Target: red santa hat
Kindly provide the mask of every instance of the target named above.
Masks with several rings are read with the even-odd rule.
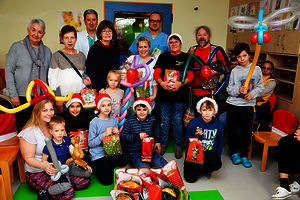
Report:
[[[133,105],[133,109],[135,110],[135,107],[140,104],[146,105],[145,106],[148,108],[149,114],[152,110],[152,104],[150,100],[144,97],[140,97],[138,98],[137,98]]]
[[[104,94],[100,93],[95,99],[96,108],[95,113],[97,114],[101,104],[103,101],[107,100],[111,102],[112,101],[111,97],[107,94],[106,93]]]
[[[72,103],[77,102],[81,104],[82,106],[84,101],[79,93],[75,93],[71,96],[73,97],[66,103],[66,108],[70,108],[69,107]]]
[[[196,106],[196,110],[200,113],[200,109],[202,105],[204,102],[209,101],[213,103],[214,108],[215,112],[214,114],[217,114],[218,110],[218,106],[215,100],[207,97],[202,98],[199,102],[198,102]]]

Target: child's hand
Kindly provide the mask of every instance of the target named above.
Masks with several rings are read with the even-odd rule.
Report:
[[[112,134],[112,128],[107,128],[103,134],[105,138],[106,137]]]
[[[251,101],[252,97],[251,93],[248,93],[244,95],[244,99],[249,101],[250,99]]]
[[[118,129],[114,127],[113,129],[112,127],[112,131],[114,134],[119,133]]]
[[[154,148],[156,150],[157,154],[159,154],[160,156],[161,148],[161,144],[159,143],[155,143]]]
[[[89,170],[87,171],[91,173],[93,172],[92,168],[88,165],[85,169]]]
[[[142,140],[147,137],[149,136],[147,134],[143,132],[144,133],[140,133],[140,139]]]
[[[102,88],[99,92],[99,94],[106,94],[106,92],[104,88]]]
[[[196,129],[196,136],[199,135],[199,136],[203,135],[203,131],[202,128],[198,128],[200,129]]]
[[[247,94],[247,92],[248,88],[244,86],[241,86],[239,90],[240,93],[243,94]]]

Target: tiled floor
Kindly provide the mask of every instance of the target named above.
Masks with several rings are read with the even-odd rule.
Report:
[[[213,173],[210,179],[208,179],[205,177],[200,178],[197,182],[192,184],[186,183],[187,190],[190,191],[213,190],[218,190],[225,200],[271,200],[271,197],[279,183],[278,179],[277,166],[277,162],[275,161],[275,157],[274,150],[270,152],[267,164],[267,170],[264,172],[260,172],[261,156],[261,152],[262,146],[259,146],[254,149],[253,159],[252,160],[253,167],[247,169],[240,165],[235,166],[231,162],[228,155],[226,148],[225,149],[222,157],[223,167],[218,171]],[[111,197],[94,197],[92,198],[74,198],[77,200],[111,200]],[[179,169],[181,174],[183,174],[183,159],[177,160]],[[174,159],[174,154],[166,154],[165,157],[167,161]],[[15,192],[19,184],[16,180],[13,187]],[[288,199],[291,200],[299,200],[298,196],[293,196]]]

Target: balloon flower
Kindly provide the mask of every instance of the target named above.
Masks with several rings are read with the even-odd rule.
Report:
[[[123,128],[123,126],[126,120],[125,118],[127,114],[127,110],[129,106],[129,100],[132,95],[134,91],[134,87],[137,87],[142,84],[149,78],[150,74],[150,70],[147,64],[138,64],[139,61],[138,56],[135,56],[132,63],[131,67],[128,69],[126,73],[127,79],[128,82],[122,80],[120,83],[121,84],[127,87],[128,87],[125,92],[125,97],[123,101],[122,102],[121,115],[119,118],[119,125],[118,123],[119,128],[119,132],[121,132]],[[140,68],[145,68],[146,72],[144,76],[138,81],[137,82],[138,77],[138,73],[137,69],[139,69]]]
[[[0,111],[2,111],[8,113],[15,113],[27,108],[31,105],[32,105],[41,101],[47,98],[48,98],[54,101],[69,101],[71,98],[73,94],[71,91],[66,97],[56,97],[54,93],[49,86],[42,81],[40,80],[33,80],[35,81],[31,81],[28,86],[26,92],[26,97],[27,103],[26,103],[15,108],[9,109],[4,107],[0,105]],[[40,87],[44,93],[38,96],[37,87],[37,85],[40,86]],[[33,96],[33,99],[31,99],[31,92]]]
[[[208,90],[212,90],[212,92],[215,88],[216,90],[213,94],[213,96],[217,94],[222,88],[225,84],[229,78],[229,74],[226,71],[224,64],[221,60],[217,60],[213,61],[213,59],[218,51],[220,51],[227,65],[229,64],[229,60],[225,52],[222,47],[218,46],[214,50],[206,63],[199,57],[195,55],[190,54],[186,62],[183,74],[182,83],[184,83],[186,76],[187,70],[201,71],[200,72],[200,76],[203,83],[201,84],[202,88]],[[217,85],[212,79],[212,75],[211,70],[213,70],[225,75],[225,77],[221,83],[219,87],[217,87]],[[189,66],[189,65],[192,60],[193,59],[202,67],[193,67]]]
[[[287,7],[288,8],[283,8],[275,11],[269,15],[265,17],[264,21],[263,18],[263,11],[262,9],[260,10],[258,15],[258,19],[252,18],[254,17],[240,16],[234,16],[230,18],[229,17],[229,22],[228,22],[230,26],[242,29],[253,29],[254,27],[254,32],[250,39],[252,43],[255,43],[256,45],[254,58],[247,76],[245,81],[244,86],[248,87],[251,78],[255,68],[260,52],[262,43],[268,43],[271,39],[269,32],[268,34],[268,29],[267,24],[271,26],[280,26],[284,24],[288,23],[295,19],[299,18],[299,8]],[[284,19],[273,21],[274,18],[287,13],[291,13],[290,17]],[[243,21],[248,23],[243,23],[239,21]]]

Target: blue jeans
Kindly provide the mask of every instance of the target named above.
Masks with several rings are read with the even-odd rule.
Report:
[[[183,130],[183,116],[185,109],[185,104],[183,103],[163,102],[160,102],[160,106],[161,126],[161,144],[165,147],[168,143],[168,134],[170,121],[172,121],[173,128],[174,144],[175,148],[178,147],[182,147],[182,143],[183,139],[182,140]]]
[[[134,168],[149,167],[149,163],[150,165],[150,167],[157,167],[157,168],[165,166],[167,163],[167,161],[161,156],[157,154],[155,150],[153,150],[152,154],[151,163],[146,162],[142,162],[141,156],[141,152],[131,151],[129,152],[129,156],[130,162],[133,166]]]

